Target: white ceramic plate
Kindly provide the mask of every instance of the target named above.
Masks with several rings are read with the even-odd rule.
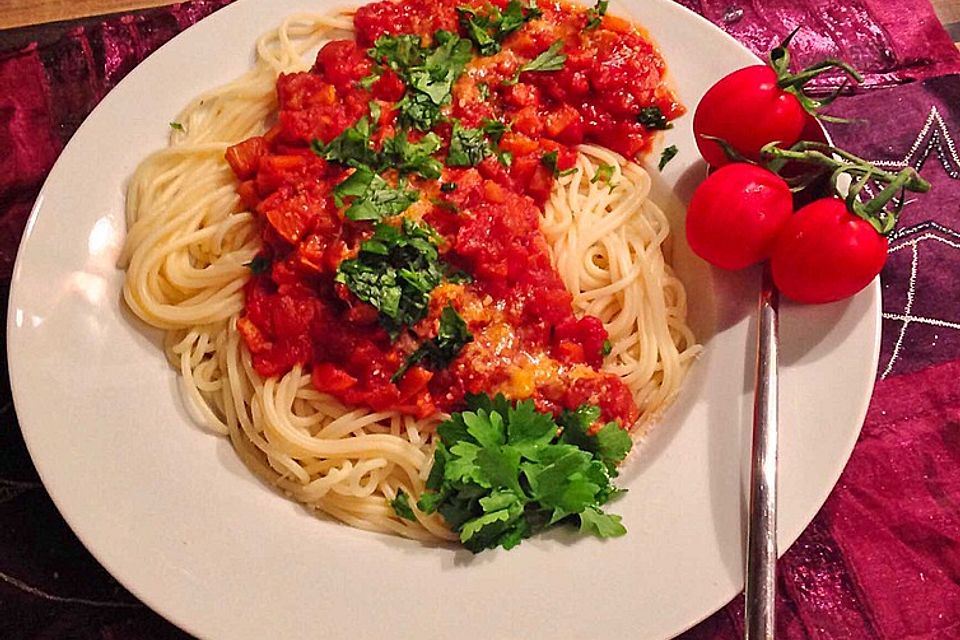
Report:
[[[559,533],[525,542],[516,551],[471,554],[358,531],[312,515],[257,481],[235,457],[227,441],[208,435],[191,422],[178,396],[176,377],[161,353],[158,334],[145,330],[120,304],[121,273],[114,267],[124,233],[123,198],[124,184],[142,157],[166,144],[170,121],[193,95],[240,75],[251,64],[254,39],[290,12],[335,9],[341,2],[241,0],[179,36],[140,66],[107,97],[68,145],[39,198],[19,255],[10,304],[7,346],[16,408],[29,449],[47,489],[77,535],[114,576],[151,607],[185,629],[203,638],[584,638],[589,637],[666,638],[684,630],[728,602],[742,587],[745,461],[751,411],[756,271],[731,277],[705,270],[677,241],[677,267],[689,286],[692,320],[706,346],[680,398],[620,478],[630,493],[616,504],[630,534],[606,543]],[[780,542],[785,549],[811,520],[835,483],[857,437],[870,396],[878,351],[879,287],[875,285],[849,302],[821,307],[785,307],[782,316],[782,418]],[[636,17],[660,43],[684,102],[692,109],[709,86],[727,72],[756,61],[749,52],[701,18],[666,0],[619,0],[614,12]],[[697,158],[688,114],[665,138],[681,150],[662,177],[658,198],[675,212],[705,171]]]

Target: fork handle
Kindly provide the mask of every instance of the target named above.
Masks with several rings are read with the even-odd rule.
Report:
[[[776,565],[777,555],[777,459],[778,437],[778,315],[779,297],[768,266],[764,270],[759,306],[757,356],[753,422],[749,517],[747,537],[745,604],[745,640],[774,640],[775,630]]]

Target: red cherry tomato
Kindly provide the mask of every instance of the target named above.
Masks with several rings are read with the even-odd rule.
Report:
[[[793,200],[790,188],[782,178],[764,168],[744,163],[736,163],[721,168],[708,177],[696,190],[687,212],[686,229],[688,242],[695,253],[715,266],[732,270],[744,268],[768,258],[777,236],[793,213]]]
[[[738,70],[724,77],[709,90],[698,105],[694,118],[693,128],[701,155],[711,166],[719,167],[732,162],[717,143],[702,137],[706,135],[722,139],[731,144],[736,150],[749,159],[758,160],[761,148],[770,142],[779,142],[785,149],[798,141],[810,117],[795,95],[778,87],[778,74],[766,65],[756,65]]]
[[[801,303],[827,303],[850,297],[866,287],[880,273],[887,259],[888,239],[877,232],[871,224],[848,211],[845,203],[837,198],[825,198],[816,201],[799,210],[789,221],[778,238],[771,259],[772,272],[775,284],[788,297]]]

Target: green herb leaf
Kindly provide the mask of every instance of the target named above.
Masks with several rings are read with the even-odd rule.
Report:
[[[335,202],[338,207],[344,206],[344,198],[349,197],[362,197],[370,187],[373,180],[376,174],[367,166],[362,166],[357,168],[354,172],[343,181],[333,188],[332,192]]]
[[[414,325],[427,315],[431,291],[442,282],[444,267],[439,258],[436,232],[427,225],[421,225],[405,219],[400,228],[381,223],[377,225],[373,237],[361,245],[360,253],[356,258],[343,261],[339,266],[336,281],[345,284],[358,299],[371,305],[379,311],[381,324],[395,337],[403,328]]]
[[[602,162],[591,180],[591,183],[596,183],[602,181],[608,185],[611,194],[617,185],[611,181],[614,174],[615,168],[614,166]]]
[[[559,426],[551,414],[538,412],[532,400],[513,404],[500,395],[494,398],[481,395],[467,397],[467,411],[455,413],[437,428],[440,437],[427,487],[418,504],[427,513],[439,512],[468,549],[475,552],[499,546],[509,549],[543,529],[564,522],[579,523],[582,532],[609,538],[625,533],[619,518],[604,513],[600,507],[620,492],[611,483],[612,472],[608,470],[604,456],[611,460],[620,456],[622,445],[614,446],[613,438],[604,435],[604,443],[586,433],[601,415],[596,407],[585,407],[564,417],[571,424],[558,436]],[[568,430],[572,440],[563,439]]]
[[[384,63],[394,71],[402,76],[409,69],[423,64],[428,50],[421,47],[421,37],[414,35],[403,35],[395,36],[385,35],[378,38],[374,44],[374,47],[368,50],[368,55],[379,63]]]
[[[345,181],[335,187],[333,194],[338,206],[342,206],[342,198],[350,196],[357,196],[344,215],[350,220],[379,222],[385,219],[402,213],[419,199],[419,192],[405,189],[402,185],[393,188],[382,178],[366,167],[360,167]]]
[[[667,118],[658,106],[649,106],[641,109],[640,113],[637,118],[638,122],[649,130],[664,130],[672,128]]]
[[[399,517],[412,521],[416,521],[416,517],[410,505],[408,496],[403,490],[399,490],[395,499],[391,501],[391,505],[394,511]]]
[[[372,89],[373,85],[381,78],[381,70],[378,65],[371,74],[363,78],[357,82],[358,86],[363,89],[368,91]],[[375,121],[378,118],[374,118]]]
[[[612,342],[608,339],[603,342],[601,353],[604,357],[608,356],[612,353],[613,347]]]
[[[441,192],[445,193],[449,193],[453,192],[457,190],[457,184],[454,182],[443,182],[440,187]]]
[[[404,363],[392,377],[391,382],[397,383],[412,366],[425,361],[435,369],[445,369],[457,358],[464,347],[474,339],[465,322],[453,306],[448,305],[441,313],[437,337],[424,343],[406,359]]]
[[[485,137],[484,130],[467,128],[462,127],[459,122],[455,122],[452,131],[446,164],[450,166],[472,167],[477,165],[485,158],[492,153],[490,146]]]
[[[371,148],[370,141],[372,130],[369,119],[365,116],[357,121],[354,125],[346,129],[329,143],[325,145],[320,140],[314,140],[311,147],[315,154],[327,160],[338,162],[347,166],[357,167],[361,165],[376,166],[377,162],[377,153]]]
[[[579,514],[581,524],[579,529],[581,533],[591,533],[601,538],[609,538],[624,536],[628,530],[622,525],[622,517],[617,515],[607,514],[595,508],[588,508]]]
[[[663,149],[659,163],[658,167],[661,172],[666,166],[678,153],[678,149],[674,144]]]
[[[255,275],[263,274],[270,270],[272,263],[270,259],[262,255],[257,255],[249,262],[244,264],[245,267],[249,268],[251,272]]]
[[[588,21],[585,28],[587,30],[594,30],[600,26],[602,18],[606,14],[610,0],[598,0],[595,6],[587,11]]]
[[[482,14],[469,6],[457,6],[461,26],[476,47],[479,54],[483,56],[492,56],[500,51],[500,43],[509,35],[518,30],[527,22],[541,16],[542,12],[537,6],[535,0],[525,7],[519,0],[511,0],[503,11],[493,5],[487,5],[486,13]]]
[[[440,108],[450,102],[453,85],[463,72],[473,55],[470,41],[443,30],[438,30],[434,35],[435,47],[422,47],[420,37],[410,35],[394,36],[381,36],[367,53],[375,60],[390,67],[405,81],[409,90],[398,104],[400,122],[402,126],[414,127],[422,131],[428,131],[442,120]]]
[[[427,95],[420,93],[408,93],[396,104],[399,111],[398,118],[401,126],[414,128],[423,131],[428,131],[434,127],[442,121],[442,115],[439,107]]]
[[[562,171],[559,170],[558,166],[558,161],[559,155],[558,151],[552,151],[541,156],[541,164],[552,171],[555,178],[564,176],[576,173],[577,169],[576,168],[572,168]]]
[[[427,179],[438,179],[442,171],[442,163],[431,155],[440,149],[442,142],[438,135],[432,132],[422,137],[420,141],[416,142],[411,141],[406,131],[400,131],[394,137],[384,140],[379,159],[380,166],[384,169],[389,168],[395,168],[403,175],[416,173]]]
[[[558,71],[562,69],[567,58],[566,54],[560,52],[564,45],[563,41],[559,40],[551,45],[548,49],[529,62],[521,66],[511,80],[505,81],[508,85],[517,83],[521,74],[525,72],[539,72]]]
[[[511,130],[512,126],[511,124],[507,124],[494,120],[484,118],[481,122],[481,128],[488,137],[496,143],[499,143],[505,133]]]
[[[184,126],[179,122],[171,122],[170,121],[169,126],[173,129],[180,132],[184,132],[185,130]]]

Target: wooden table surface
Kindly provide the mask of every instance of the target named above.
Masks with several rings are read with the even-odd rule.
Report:
[[[0,0],[0,30],[11,28],[126,11],[170,4],[172,0]],[[960,0],[931,0],[938,14],[955,41],[960,42]]]

